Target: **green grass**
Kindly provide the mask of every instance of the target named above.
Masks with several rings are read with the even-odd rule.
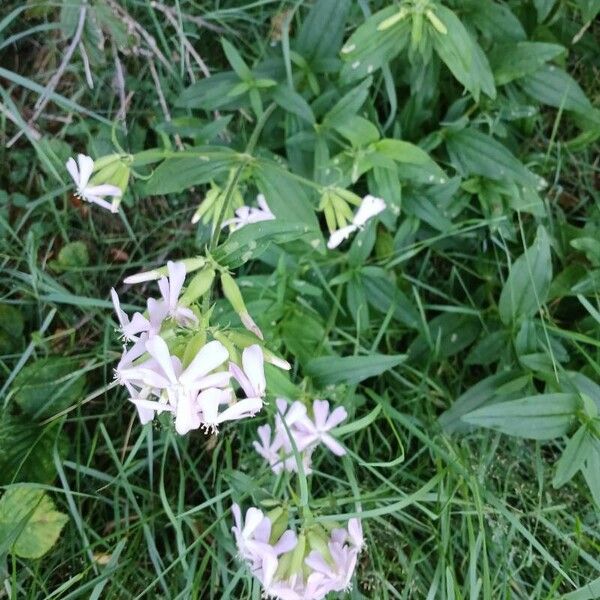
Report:
[[[507,125],[491,100],[473,104],[472,120],[495,133],[526,165],[549,182],[539,215],[505,208],[497,215],[460,189],[435,201],[451,224],[438,230],[423,212],[421,188],[406,186],[401,216],[392,228],[380,228],[375,250],[359,266],[348,251],[318,255],[290,244],[287,254],[274,248],[237,270],[249,310],[268,334],[269,346],[294,363],[290,378],[309,397],[325,397],[348,408],[351,423],[382,407],[372,423],[342,439],[350,451],[343,460],[317,450],[308,487],[311,508],[319,518],[363,512],[367,549],[361,556],[350,599],[553,599],[577,590],[570,599],[600,598],[600,512],[581,474],[557,490],[550,483],[567,438],[538,443],[479,428],[449,435],[437,420],[460,396],[490,374],[514,368],[527,380],[506,394],[509,400],[568,383],[567,370],[600,382],[600,323],[570,289],[600,265],[596,248],[574,249],[568,242],[582,236],[598,240],[600,193],[599,145],[593,140],[573,147],[566,143],[581,133],[580,116],[536,103],[537,115]],[[81,53],[76,51],[44,112],[10,149],[5,146],[31,116],[34,103],[59,65],[75,26],[78,9],[59,2],[31,2],[25,13],[12,13],[21,3],[7,1],[0,13],[0,155],[0,427],[0,484],[26,480],[40,484],[69,519],[56,545],[40,560],[20,559],[0,550],[0,598],[260,598],[260,588],[236,557],[230,509],[233,500],[249,503],[285,495],[294,503],[300,493],[296,477],[275,478],[251,448],[257,426],[273,419],[272,403],[254,420],[224,427],[217,438],[197,432],[181,438],[162,421],[142,429],[123,391],[111,383],[120,348],[109,292],[114,285],[129,307],[142,308],[155,283],[127,288],[120,283],[128,274],[204,251],[208,228],[191,226],[190,219],[208,187],[202,182],[184,193],[143,197],[141,180],[134,182],[118,217],[73,200],[63,162],[76,153],[110,154],[115,139],[131,152],[178,142],[156,126],[166,121],[161,95],[173,118],[200,113],[208,123],[216,114],[174,107],[176,98],[195,80],[203,80],[200,64],[184,50],[190,43],[214,74],[229,68],[218,40],[224,34],[250,64],[275,51],[269,44],[278,18],[291,14],[290,38],[296,36],[312,2],[177,2],[172,10],[179,31],[147,0],[120,0],[92,4],[124,7],[130,19],[157,42],[153,49],[141,33],[105,32],[102,51],[92,44],[94,31],[84,33],[95,88],[88,87]],[[523,366],[513,346],[519,332],[514,326],[498,358],[490,362],[468,359],[477,343],[501,327],[497,303],[511,264],[530,246],[541,221],[552,238],[555,289],[537,312],[544,342],[540,352],[551,367],[541,373]],[[439,130],[449,107],[462,96],[462,87],[448,76],[433,102],[422,95],[409,111],[408,75],[393,62],[399,114],[386,134],[416,143]],[[359,385],[336,384],[322,389],[306,375],[310,358],[333,355],[409,354],[402,364]],[[22,438],[25,448],[9,454],[16,421],[30,426],[19,405],[19,373],[38,360],[53,356],[72,359],[57,384],[37,390],[39,403],[51,396],[50,407]],[[566,44],[587,22],[574,3],[560,1],[544,24],[536,26],[533,2],[510,2],[533,39]],[[598,23],[592,23],[562,63],[597,108],[599,96]],[[356,320],[345,277],[365,266],[383,270],[383,299],[367,286],[369,322]],[[219,111],[233,117],[219,142],[243,149],[252,130],[252,108]],[[362,113],[383,124],[391,112],[385,77],[378,76]],[[261,135],[258,152],[287,155],[281,110]],[[112,86],[120,68],[124,70],[127,132],[118,121],[119,94]],[[344,41],[364,20],[365,2],[355,2],[345,23]],[[89,258],[81,263],[59,255],[72,242],[83,242]],[[422,146],[450,173],[452,159],[431,140]],[[596,311],[600,300],[597,279],[579,292]],[[560,288],[559,272],[578,266],[583,271]],[[215,312],[222,323],[234,318],[220,297]],[[185,20],[185,15],[202,16],[217,32]],[[284,31],[281,54],[290,68],[289,55]],[[438,328],[443,314],[457,329]],[[248,200],[255,188],[243,173]],[[365,176],[352,188],[366,193]],[[299,294],[297,280],[313,287]],[[324,88],[335,75],[319,75]],[[296,175],[315,180],[310,169]],[[449,3],[462,15],[461,2]],[[375,1],[371,13],[386,6]]]

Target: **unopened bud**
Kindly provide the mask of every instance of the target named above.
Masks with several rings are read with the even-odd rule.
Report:
[[[215,270],[209,267],[202,270],[193,277],[180,299],[179,303],[183,306],[188,306],[206,293],[211,287],[215,278]]]
[[[166,265],[162,267],[148,271],[142,272],[129,276],[123,280],[125,284],[132,284],[155,280],[168,275],[168,269]],[[202,268],[206,263],[206,259],[203,257],[192,257],[177,262],[183,262],[186,268],[186,273],[188,274]]]
[[[223,273],[221,276],[221,282],[224,295],[240,318],[244,327],[255,334],[259,339],[264,339],[261,331],[247,311],[242,295],[233,277],[227,273]]]
[[[384,20],[378,25],[377,30],[382,31],[388,29],[397,23],[405,18],[408,12],[403,6],[396,14],[391,16]]]
[[[289,570],[289,576],[300,573],[304,564],[305,555],[306,549],[306,537],[304,533],[299,533],[297,540],[297,544],[291,554],[291,560]]]
[[[288,510],[281,507],[277,507],[269,512],[267,516],[271,522],[271,528],[270,543],[273,545],[279,540],[281,536],[288,528]]]
[[[444,35],[448,33],[447,27],[444,24],[431,9],[425,10],[425,14],[431,23],[434,28],[440,33]]]

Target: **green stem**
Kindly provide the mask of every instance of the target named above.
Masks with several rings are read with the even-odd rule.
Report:
[[[252,159],[251,153],[253,152],[261,132],[268,119],[276,107],[276,103],[272,103],[262,114],[258,120],[252,133],[244,152],[245,157],[237,168],[232,174],[229,179],[226,187],[224,200],[215,223],[209,246],[209,251],[213,251],[217,244],[224,217],[227,212],[231,198],[243,169]]]

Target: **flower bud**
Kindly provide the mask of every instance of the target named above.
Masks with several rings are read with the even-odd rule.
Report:
[[[125,284],[132,284],[155,280],[168,275],[168,269],[166,265],[162,267],[148,271],[142,272],[129,276],[123,280]],[[186,268],[186,273],[188,274],[202,268],[206,263],[206,259],[203,257],[194,257],[190,258],[184,259],[182,261]]]
[[[445,35],[449,32],[443,22],[439,19],[431,9],[425,10],[425,14],[432,25],[439,33]]]
[[[297,540],[297,544],[294,549],[291,553],[291,560],[289,568],[289,576],[299,573],[301,573],[304,563],[306,548],[306,537],[304,533],[299,533]]]
[[[221,282],[224,295],[240,318],[244,327],[253,333],[262,340],[263,339],[263,334],[250,315],[247,310],[241,293],[233,277],[227,273],[223,273],[221,276]]]
[[[317,525],[311,527],[307,533],[308,545],[310,550],[314,550],[320,553],[326,561],[331,561],[331,555],[328,546],[329,537],[323,528]]]
[[[215,278],[215,271],[211,266],[203,269],[193,277],[180,299],[180,304],[183,306],[188,306],[206,293],[211,287]]]
[[[289,516],[287,508],[279,506],[268,513],[268,517],[272,525],[270,539],[270,544],[275,544],[287,529]]]
[[[402,7],[396,14],[391,16],[384,20],[378,25],[377,30],[379,31],[383,31],[391,27],[405,18],[408,13],[405,7]]]
[[[188,366],[196,356],[200,350],[206,343],[206,330],[203,328],[195,334],[187,344],[183,353],[182,361],[184,368]]]

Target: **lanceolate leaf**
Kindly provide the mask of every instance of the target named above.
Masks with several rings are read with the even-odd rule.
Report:
[[[563,70],[553,65],[545,65],[534,73],[519,81],[522,90],[534,99],[544,104],[569,111],[581,113],[585,115],[594,110],[590,102],[581,88],[575,80]]]
[[[329,356],[316,358],[310,361],[306,368],[307,374],[314,379],[317,384],[323,386],[339,383],[356,384],[370,377],[377,376],[405,361],[406,355],[396,355],[392,356],[376,354],[367,356],[353,356],[345,357]]]
[[[549,238],[543,226],[539,226],[533,245],[529,248],[513,263],[508,277],[503,287],[499,302],[499,311],[501,320],[506,324],[519,322],[523,319],[534,315],[547,298],[552,278],[552,267]]]
[[[447,139],[447,147],[453,161],[462,170],[465,175],[477,175],[487,177],[494,180],[503,181],[507,179],[526,186],[536,187],[540,180],[530,171],[502,144],[489,135],[483,133],[472,127],[469,127],[450,134]]]
[[[556,466],[556,471],[552,482],[554,487],[560,487],[570,481],[581,468],[593,451],[593,434],[589,432],[587,426],[583,425],[577,431],[568,442],[563,453]]]
[[[432,27],[430,31],[434,47],[440,58],[450,70],[456,79],[478,100],[481,90],[493,99],[496,94],[490,67],[484,53],[466,29],[458,17],[449,9],[441,5],[436,5],[436,15],[448,31],[444,33]]]
[[[462,420],[469,424],[487,428],[518,437],[541,440],[549,440],[566,434],[575,421],[578,404],[578,395],[566,393],[555,393],[553,394],[542,394],[508,402],[499,403],[476,410],[465,415]]]
[[[515,44],[502,45],[497,47],[490,58],[494,75],[497,84],[502,85],[514,80],[533,73],[546,63],[565,51],[563,46],[548,43],[523,41]]]
[[[397,13],[399,9],[397,5],[392,5],[368,18],[354,33],[347,41],[342,48],[342,57],[346,62],[341,74],[341,80],[346,81],[352,81],[363,78],[377,70],[401,52],[408,43],[410,35],[410,20],[406,18],[385,30],[379,31],[378,26],[388,18]]]

